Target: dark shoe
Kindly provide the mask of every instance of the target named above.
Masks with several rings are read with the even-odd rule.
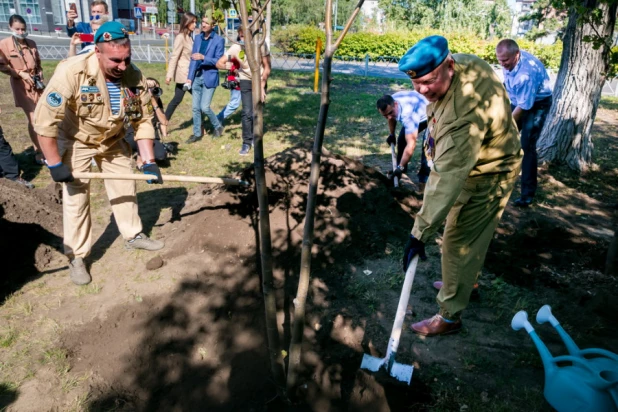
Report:
[[[479,287],[478,283],[475,283],[471,294],[470,299],[480,299],[480,296]],[[444,282],[440,281],[436,281],[433,283],[433,287],[438,290],[442,289],[443,283]]]
[[[514,206],[523,208],[527,207],[533,202],[533,198],[529,197],[524,197],[522,196],[514,201]]]
[[[220,127],[214,130],[214,138],[218,138],[222,136],[223,132],[223,126],[220,126]]]
[[[441,315],[437,314],[433,316],[433,317],[414,324],[410,325],[410,329],[414,332],[420,335],[429,337],[450,334],[459,332],[462,327],[462,322],[459,320],[452,322],[447,322]]]
[[[141,233],[131,240],[125,241],[125,249],[142,249],[152,251],[161,250],[164,246],[164,242],[152,239],[148,237],[145,234]]]
[[[83,258],[76,258],[69,263],[70,273],[70,278],[74,284],[79,285],[85,285],[90,283],[92,279],[87,269]]]
[[[189,144],[194,143],[200,140],[202,138],[197,136],[192,135],[185,143]]]
[[[34,186],[31,182],[27,181],[20,177],[19,177],[15,179],[11,179],[11,180],[24,186],[29,189],[33,189],[34,187]]]
[[[251,145],[247,144],[243,144],[239,152],[239,155],[243,156],[247,156],[251,148]]]

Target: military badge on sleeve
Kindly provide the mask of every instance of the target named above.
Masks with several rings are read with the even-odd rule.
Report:
[[[62,95],[60,93],[56,92],[52,92],[47,95],[46,101],[49,106],[52,107],[57,108],[55,107],[60,107],[63,101]]]

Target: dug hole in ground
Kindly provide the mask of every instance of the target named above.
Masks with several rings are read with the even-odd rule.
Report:
[[[125,250],[113,221],[95,219],[92,284],[81,289],[70,284],[66,259],[61,255],[62,215],[61,203],[54,189],[28,191],[1,179],[0,198],[5,215],[0,221],[0,249],[3,254],[1,376],[0,406],[12,411],[71,410],[182,411],[249,411],[280,410],[281,404],[268,402],[277,394],[270,373],[259,270],[257,203],[253,188],[200,186],[189,191],[180,188],[166,189],[165,201],[157,200],[157,190],[139,195],[140,210],[147,232],[154,227],[167,246],[159,253],[165,265],[152,271],[145,266],[156,254]],[[533,314],[546,302],[580,346],[618,351],[618,334],[615,324],[617,281],[601,273],[611,233],[603,229],[614,216],[607,205],[582,195],[569,195],[567,207],[539,207],[521,211],[508,207],[493,241],[480,279],[481,299],[471,303],[463,318],[464,330],[458,335],[424,339],[411,333],[406,326],[437,313],[433,281],[440,279],[440,234],[427,245],[428,260],[419,264],[410,300],[414,314],[407,317],[396,360],[416,366],[409,388],[359,369],[364,352],[384,357],[403,280],[399,254],[423,198],[410,184],[393,191],[380,170],[344,156],[323,154],[315,228],[315,242],[303,348],[301,403],[289,410],[347,410],[370,411],[435,410],[551,410],[542,397],[544,375],[540,359],[526,333],[510,330],[511,316],[522,308]],[[296,146],[266,159],[279,322],[287,350],[298,277],[311,153],[310,146]],[[555,355],[565,352],[557,334],[546,325],[536,328]],[[542,170],[543,185],[561,185],[551,175]],[[253,182],[253,168],[248,168],[237,177]]]

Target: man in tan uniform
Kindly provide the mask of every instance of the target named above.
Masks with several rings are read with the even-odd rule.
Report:
[[[87,284],[92,280],[83,260],[91,251],[91,224],[88,180],[74,180],[72,172],[89,172],[93,158],[102,172],[117,173],[131,173],[130,149],[124,139],[125,128],[129,123],[133,126],[141,157],[144,161],[143,173],[157,175],[157,183],[162,183],[161,174],[154,160],[153,148],[154,130],[152,125],[153,109],[145,78],[139,70],[130,63],[131,49],[126,29],[119,22],[107,22],[100,27],[95,36],[96,51],[68,59],[59,64],[35,110],[35,129],[40,136],[42,147],[53,181],[63,182],[63,215],[65,252],[69,258],[71,280],[79,285]],[[158,250],[164,246],[163,242],[150,239],[143,233],[136,200],[135,181],[105,180],[105,185],[116,223],[128,249]]]
[[[415,254],[425,259],[424,245],[446,220],[442,245],[442,286],[436,299],[441,309],[437,315],[412,325],[411,329],[418,334],[432,336],[456,332],[461,329],[461,313],[467,306],[474,285],[482,267],[493,234],[506,205],[520,170],[522,157],[517,128],[511,114],[510,103],[506,91],[490,66],[476,56],[461,54],[450,55],[446,38],[439,36],[430,36],[418,42],[400,60],[399,69],[409,75],[416,90],[431,103],[427,106],[428,130],[425,148],[431,171],[424,195],[423,205],[416,217],[403,257],[404,271]]]

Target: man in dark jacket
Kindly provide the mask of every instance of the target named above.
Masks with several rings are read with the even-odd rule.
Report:
[[[202,114],[206,114],[214,127],[214,137],[220,137],[223,131],[223,127],[210,106],[214,92],[219,83],[219,72],[216,66],[217,61],[224,55],[224,39],[213,31],[215,23],[211,17],[206,16],[202,18],[201,25],[202,32],[195,39],[191,57],[191,61],[189,69],[188,80],[191,84],[193,103],[193,134],[187,141],[187,143],[193,143],[199,140],[202,136]]]

